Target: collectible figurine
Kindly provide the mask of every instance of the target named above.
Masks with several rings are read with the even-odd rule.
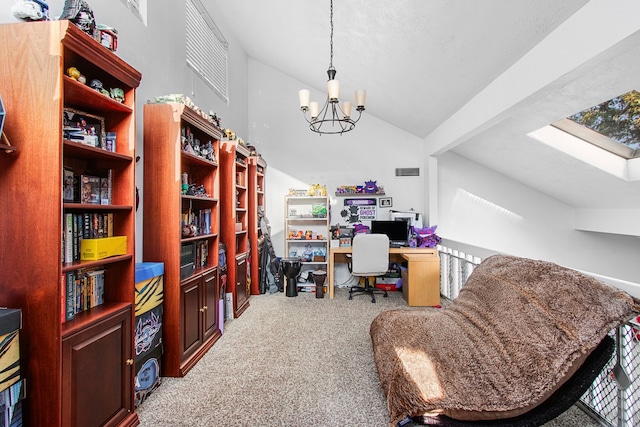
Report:
[[[66,73],[68,76],[75,80],[78,80],[81,75],[80,71],[77,68],[73,67],[69,67],[68,69],[67,67]]]
[[[62,13],[59,18],[59,20],[67,19],[76,25],[76,26],[96,40],[99,40],[94,15],[92,10],[88,3],[84,0],[65,0]]]
[[[110,92],[105,89],[103,84],[100,80],[96,79],[92,79],[89,85],[92,89],[93,89],[103,94],[103,95],[110,96]]]
[[[110,91],[110,97],[115,100],[121,103],[124,103],[124,93],[123,89],[119,88],[111,88]]]
[[[46,2],[39,0],[17,0],[15,4],[12,7],[12,14],[18,19],[26,21],[45,21],[49,20],[49,8]]]

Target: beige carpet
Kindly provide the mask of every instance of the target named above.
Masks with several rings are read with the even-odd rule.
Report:
[[[361,295],[349,301],[346,289],[337,289],[335,299],[316,299],[314,294],[301,293],[296,297],[287,297],[282,293],[252,296],[248,310],[239,318],[225,323],[225,334],[185,378],[163,378],[163,384],[137,409],[142,427],[169,426],[176,427],[263,426],[388,426],[388,414],[373,363],[369,327],[372,320],[380,311],[406,306],[399,292],[391,292],[389,298],[377,297],[377,303],[372,304],[367,296]],[[546,426],[551,427],[574,427],[597,426],[596,422],[575,407]]]

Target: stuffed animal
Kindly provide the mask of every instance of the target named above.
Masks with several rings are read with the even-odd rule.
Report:
[[[369,180],[371,181],[365,181],[364,192],[365,193],[377,193],[378,191],[377,181]]]
[[[422,248],[427,247],[433,248],[442,240],[435,232],[437,225],[430,227],[424,227],[420,229],[414,229],[414,231],[417,235],[418,239],[418,246]]]

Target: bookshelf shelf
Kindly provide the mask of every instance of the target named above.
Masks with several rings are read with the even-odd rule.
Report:
[[[19,157],[0,157],[1,200],[14,201],[3,206],[4,217],[13,219],[0,222],[0,247],[9,248],[0,260],[0,271],[10,273],[7,281],[1,283],[4,305],[22,309],[21,351],[24,362],[21,369],[31,385],[23,409],[29,426],[107,425],[123,427],[137,425],[139,421],[134,409],[134,367],[125,363],[133,354],[133,315],[135,268],[135,101],[142,74],[67,20],[0,24],[0,39],[12,49],[0,49],[0,83],[4,105],[13,113],[5,119],[4,130],[19,149]],[[67,218],[73,218],[77,227],[81,218],[90,212],[111,220],[113,235],[127,237],[126,254],[97,261],[79,261],[78,232],[69,234]],[[63,120],[68,109],[103,118],[105,131],[117,134],[116,152],[112,152],[63,139]],[[68,191],[63,193],[63,173],[69,171],[78,176],[101,170],[110,178],[112,202],[108,205],[69,203]],[[95,307],[76,313],[72,273],[99,269],[91,274],[105,292],[90,302]],[[72,66],[78,68],[89,79],[99,79],[108,87],[123,88],[126,102],[120,103],[66,76],[64,71]],[[86,367],[96,354],[100,354],[100,367],[87,374]],[[37,232],[25,232],[24,224],[37,228]],[[74,247],[70,257],[65,249]],[[61,261],[61,249],[66,258]]]
[[[130,262],[133,258],[133,256],[131,254],[115,256],[94,261],[78,261],[70,263],[64,263],[62,267],[62,272],[64,273],[74,271],[80,269],[87,269],[94,268],[111,264],[122,262]]]
[[[62,324],[62,335],[63,339],[73,334],[81,331],[93,324],[97,323],[110,317],[115,313],[130,306],[128,303],[106,303],[78,314],[75,318]]]
[[[63,140],[63,144],[65,151],[65,155],[68,157],[91,158],[96,159],[101,159],[118,162],[130,163],[134,160],[132,156],[115,152],[110,152],[100,148],[92,147],[75,142],[66,140]]]

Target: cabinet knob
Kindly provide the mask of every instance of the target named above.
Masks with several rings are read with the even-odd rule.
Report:
[[[200,312],[204,312],[206,308],[204,307],[199,309]]]
[[[132,359],[127,359],[126,362],[127,365],[132,365],[134,364],[134,360]]]
[[[204,310],[208,310],[208,306],[205,305],[203,308]]]

